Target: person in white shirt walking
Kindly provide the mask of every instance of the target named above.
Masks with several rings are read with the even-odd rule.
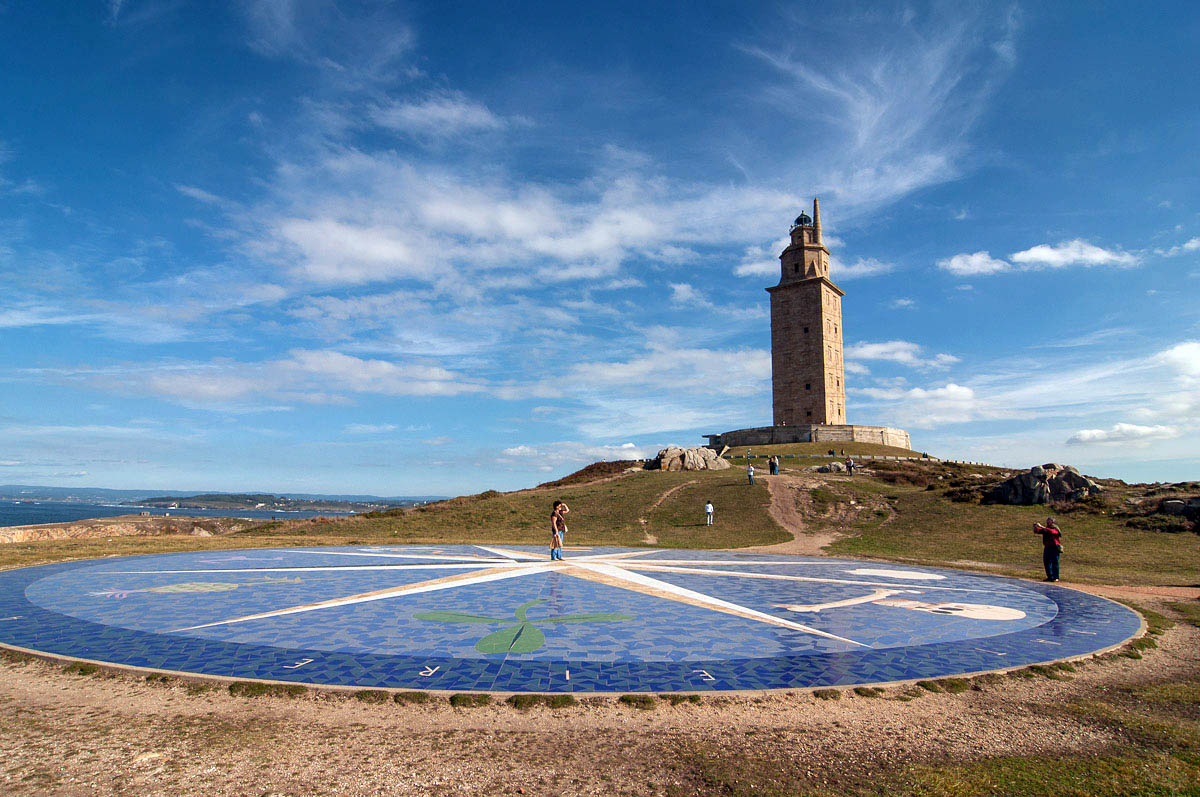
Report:
[[[714,506],[710,500],[705,502],[704,509],[707,526],[712,526],[714,522]]]

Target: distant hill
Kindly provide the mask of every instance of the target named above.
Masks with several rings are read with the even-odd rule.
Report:
[[[357,512],[376,511],[420,504],[421,500],[403,499],[364,501],[345,501],[320,498],[295,498],[270,494],[240,494],[209,493],[187,496],[161,496],[125,501],[124,505],[180,509],[261,510],[323,512]]]

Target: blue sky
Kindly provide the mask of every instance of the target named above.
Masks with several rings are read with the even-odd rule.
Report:
[[[116,0],[0,5],[0,483],[438,495],[529,486],[596,460],[650,455],[667,443],[700,444],[701,434],[770,423],[769,297],[790,220],[819,193],[835,281],[843,288],[849,420],[907,428],[919,450],[1021,467],[1052,460],[1131,480],[1200,479],[1200,76],[1200,15],[1193,3],[912,3],[601,3],[582,13],[574,4],[362,3],[274,0],[230,4]]]

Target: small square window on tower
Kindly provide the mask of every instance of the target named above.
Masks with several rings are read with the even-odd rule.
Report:
[[[809,332],[809,327],[804,327],[803,329],[803,333],[806,334],[810,333]]]
[[[805,412],[807,417],[811,417],[812,416],[812,412],[813,411],[809,410]]]
[[[811,383],[806,383],[805,389],[807,390],[811,390]]]

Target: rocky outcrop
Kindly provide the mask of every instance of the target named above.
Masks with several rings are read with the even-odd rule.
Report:
[[[1174,498],[1168,499],[1164,499],[1159,503],[1158,510],[1160,513],[1177,516],[1182,516],[1192,519],[1200,519],[1200,497],[1192,497],[1194,498],[1182,499]]]
[[[729,468],[731,464],[711,449],[702,447],[684,449],[679,447],[672,446],[659,451],[655,458],[647,462],[646,468],[651,470],[680,471],[709,470],[720,470]]]
[[[822,464],[816,468],[816,472],[825,473],[845,473],[847,470],[845,463],[835,461],[827,464]]]
[[[1027,472],[1018,474],[992,487],[982,496],[982,503],[991,504],[1027,505],[1044,504],[1054,501],[1077,501],[1092,495],[1097,495],[1104,490],[1100,485],[1083,475],[1074,467],[1051,463],[1033,467]]]

